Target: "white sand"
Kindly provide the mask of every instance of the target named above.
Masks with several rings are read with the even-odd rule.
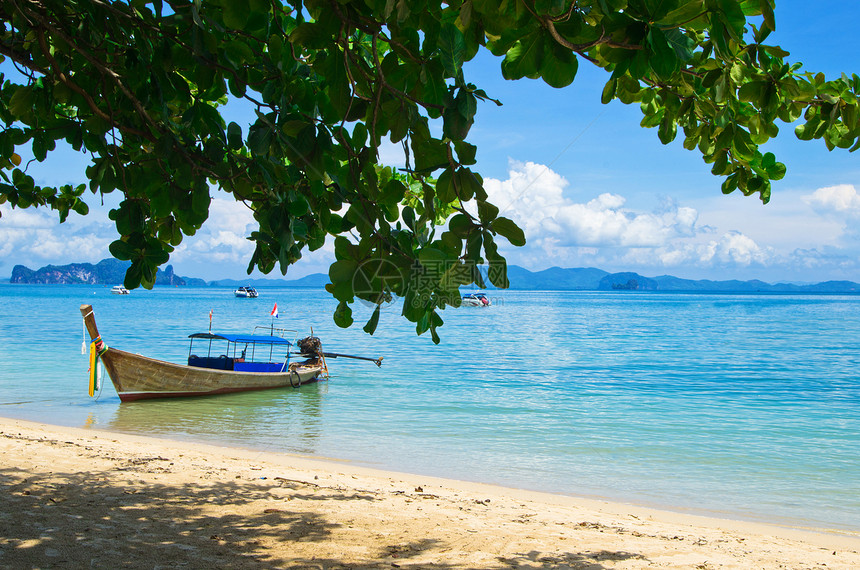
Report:
[[[101,431],[50,426],[0,418],[0,568],[232,567],[349,568],[739,568],[843,569],[860,568],[860,533],[816,533],[742,522],[697,517],[605,502],[359,468],[346,463],[124,435]]]

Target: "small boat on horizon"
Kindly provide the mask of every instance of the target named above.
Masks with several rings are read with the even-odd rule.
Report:
[[[123,286],[121,285],[116,285],[111,288],[111,294],[118,294],[125,295],[130,294],[130,291]]]
[[[462,296],[461,306],[483,307],[490,306],[491,302],[489,298],[483,293],[477,292],[479,293],[470,293]]]
[[[242,298],[257,298],[259,295],[255,288],[251,286],[239,286],[234,292],[235,297]]]
[[[344,357],[371,361],[381,367],[382,357],[376,359],[343,354],[323,352],[319,338],[311,336],[293,342],[283,337],[286,332],[298,332],[265,327],[270,334],[214,334],[210,332],[191,334],[187,364],[178,364],[155,359],[106,346],[99,334],[91,304],[82,304],[80,309],[87,330],[92,340],[90,355],[90,397],[97,391],[95,370],[100,359],[122,402],[146,399],[210,395],[298,386],[316,381],[322,376],[328,378],[327,358]],[[305,360],[291,361],[291,356],[299,356]]]

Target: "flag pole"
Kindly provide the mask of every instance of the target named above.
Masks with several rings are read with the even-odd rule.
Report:
[[[270,314],[271,318],[270,335],[274,337],[274,319],[279,317],[278,316],[278,312],[277,303],[275,303],[273,308]]]

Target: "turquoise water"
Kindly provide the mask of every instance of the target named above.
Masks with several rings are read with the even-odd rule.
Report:
[[[398,317],[396,306],[384,311],[376,336],[370,337],[357,328],[340,330],[330,321],[334,303],[322,290],[263,288],[257,300],[236,299],[228,289],[160,289],[113,296],[105,286],[0,286],[0,416],[347,460],[372,467],[558,493],[602,498],[695,513],[789,525],[860,531],[860,380],[857,341],[860,336],[860,296],[723,295],[650,293],[494,292],[494,307],[443,311],[442,346],[435,346]],[[214,313],[213,331],[248,332],[256,325],[268,325],[274,301],[281,312],[276,324],[307,332],[312,325],[327,350],[385,358],[384,366],[341,359],[331,361],[332,380],[299,388],[192,399],[121,403],[109,382],[96,400],[86,396],[86,357],[80,353],[83,335],[79,304],[93,303],[101,334],[109,346],[177,362],[187,357],[186,335],[207,329],[210,308]]]

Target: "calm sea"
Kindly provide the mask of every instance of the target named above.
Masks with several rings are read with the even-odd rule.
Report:
[[[376,336],[334,326],[330,316],[335,304],[323,291],[304,289],[262,289],[259,299],[236,299],[228,289],[159,289],[112,296],[106,286],[0,286],[0,416],[264,450],[343,459],[365,466],[566,494],[602,498],[695,513],[789,525],[860,532],[860,296],[837,296],[542,292],[493,292],[494,307],[444,310],[443,344],[436,347],[399,317],[396,305],[383,312]],[[272,322],[269,313],[277,301],[280,315],[276,325],[308,332],[311,326],[329,351],[386,358],[383,367],[342,359],[331,361],[332,380],[304,387],[205,398],[121,403],[109,381],[98,398],[88,398],[80,303],[93,304],[101,334],[109,346],[181,363],[187,356],[187,334],[207,330],[209,310],[213,311],[213,332],[244,332]]]

